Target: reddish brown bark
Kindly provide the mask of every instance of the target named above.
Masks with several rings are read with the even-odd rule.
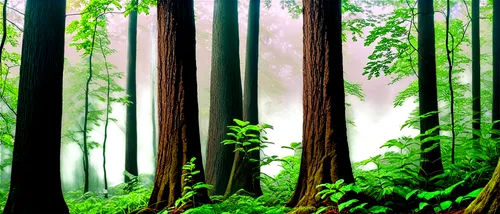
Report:
[[[465,211],[466,214],[473,214],[477,213],[492,214],[500,213],[500,158],[494,173],[492,177],[488,183],[475,200],[469,205]]]
[[[349,155],[346,128],[345,103],[342,56],[341,23],[341,1],[319,0],[303,0],[303,33],[304,37],[303,64],[303,148],[300,172],[296,189],[287,205],[288,207],[314,205],[318,202],[316,186],[322,183],[333,183],[339,179],[344,179],[346,183],[354,182]]]
[[[159,211],[164,208],[173,206],[176,199],[180,198],[185,184],[182,178],[182,166],[192,158],[196,157],[196,169],[201,172],[193,177],[194,182],[204,182],[205,178],[203,170],[199,132],[196,69],[195,32],[193,0],[158,0],[158,90],[159,140],[157,165],[154,188],[149,203],[150,207]],[[210,202],[206,189],[196,199],[196,203]]]

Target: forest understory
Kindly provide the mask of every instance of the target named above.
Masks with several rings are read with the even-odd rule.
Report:
[[[275,0],[213,0],[213,5],[201,0],[1,0],[0,86],[0,211],[4,214],[44,213],[79,214],[234,214],[409,213],[500,214],[500,41],[500,14],[500,0]],[[364,150],[353,146],[355,137],[349,134],[359,126],[350,112],[357,112],[366,95],[362,84],[349,81],[347,77],[356,72],[351,66],[357,63],[357,50],[350,49],[355,42],[371,48],[360,76],[373,82],[382,76],[390,79],[389,87],[406,84],[390,101],[392,111],[415,104],[398,131],[398,137],[385,139],[377,154],[360,161],[353,161],[353,151]],[[289,91],[300,91],[302,122],[286,125],[301,127],[302,141],[278,146],[268,137],[276,128],[262,116],[266,110],[292,104]],[[287,37],[273,13],[284,10],[287,17],[301,20],[302,32],[300,54],[286,41],[274,51],[272,43]],[[141,85],[146,72],[151,79],[146,85],[151,96],[148,100],[150,130],[140,123],[143,95]],[[240,28],[245,25],[246,48],[240,47]],[[212,30],[199,32],[197,25],[208,21]],[[112,47],[114,42],[126,47],[126,57]],[[207,52],[211,60],[199,60],[197,52]],[[152,158],[144,159],[144,150],[151,147]],[[266,174],[263,169],[276,165],[273,174]],[[271,16],[272,24],[264,25],[260,20]],[[152,173],[143,173],[147,164],[153,165]],[[276,64],[292,67],[290,74]],[[415,135],[403,135],[403,130],[417,131]],[[300,76],[301,85],[289,79]],[[375,142],[361,142],[366,149]],[[389,117],[393,112],[374,112]],[[147,20],[147,27],[141,24],[140,16]],[[147,129],[149,139],[145,138],[141,129]],[[116,158],[123,158],[123,164],[117,165]],[[242,26],[239,16],[247,18]],[[149,63],[140,63],[150,56]],[[241,58],[240,48],[246,51]],[[360,131],[355,135],[369,135]],[[123,167],[123,174],[115,172]]]

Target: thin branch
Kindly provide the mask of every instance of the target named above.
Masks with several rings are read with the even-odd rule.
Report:
[[[99,15],[98,17],[103,16],[101,15],[112,14],[123,14],[126,12],[124,11],[107,11],[109,12],[105,12]],[[70,14],[66,14],[66,17],[71,16],[80,16],[85,14],[89,12],[88,11],[86,12],[74,13]]]
[[[7,18],[7,22],[11,23],[14,27],[16,27],[19,31],[24,32],[24,30],[15,23],[8,19]]]
[[[12,10],[24,16],[25,14],[22,12],[12,7],[8,6],[7,7],[7,8]]]

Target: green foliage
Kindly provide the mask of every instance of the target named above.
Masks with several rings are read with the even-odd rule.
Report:
[[[0,50],[2,52],[0,70],[0,176],[4,168],[10,166],[12,161],[12,153],[13,149],[16,119],[18,92],[19,75],[12,70],[20,66],[21,56],[19,53],[12,51],[8,51],[6,47],[18,47],[19,45],[18,41],[21,36],[21,32],[11,23],[7,22],[7,32],[3,32],[3,28],[0,27],[0,34],[6,36],[5,46],[3,50]],[[2,26],[4,19],[0,20],[0,26]]]
[[[234,139],[227,139],[222,141],[221,144],[227,145],[236,144],[236,149],[232,152],[242,152],[244,155],[244,159],[250,162],[258,162],[261,160],[250,158],[249,154],[252,152],[258,152],[267,147],[266,143],[267,144],[274,144],[271,142],[267,142],[268,138],[263,134],[267,134],[266,129],[272,129],[273,127],[267,124],[260,125],[252,125],[247,121],[243,121],[236,119],[232,119],[238,126],[227,126],[233,132],[225,133],[229,136]]]
[[[122,184],[111,188],[110,187],[109,198],[106,198],[101,194],[89,192],[84,195],[81,194],[81,190],[65,193],[65,199],[71,214],[99,214],[106,213],[127,214],[133,211],[136,211],[147,206],[152,190],[152,186],[151,184],[147,186],[142,186],[130,192],[124,192]]]
[[[184,189],[183,187],[182,197],[176,200],[174,207],[167,210],[170,212],[176,210],[182,210],[187,204],[192,203],[193,207],[196,207],[196,203],[195,198],[197,194],[199,194],[198,190],[205,189],[210,189],[214,186],[201,182],[194,183],[193,176],[200,173],[200,170],[195,170],[196,165],[194,163],[196,159],[195,157],[192,157],[189,162],[186,163],[182,168],[184,172],[182,177],[184,178],[183,182],[185,182]]]

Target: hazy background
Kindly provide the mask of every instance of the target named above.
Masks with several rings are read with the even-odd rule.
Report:
[[[286,156],[292,153],[279,147],[302,141],[302,17],[293,20],[286,10],[281,9],[278,0],[273,0],[273,7],[267,11],[262,3],[260,23],[259,70],[259,112],[260,122],[273,125],[275,129],[268,132],[269,140],[277,144],[265,149],[266,155]],[[349,81],[362,84],[366,98],[362,103],[357,97],[347,97],[347,101],[353,105],[347,109],[347,116],[354,121],[357,126],[348,126],[348,131],[351,159],[353,163],[381,153],[380,146],[388,140],[403,135],[416,135],[417,131],[406,129],[400,132],[400,128],[415,105],[412,101],[407,103],[403,107],[393,108],[392,102],[397,93],[406,87],[410,80],[405,80],[389,86],[390,77],[381,77],[368,81],[366,76],[361,75],[369,54],[373,51],[373,47],[363,47],[363,40],[356,42],[349,41],[343,44],[345,78]],[[152,8],[150,15],[139,15],[138,27],[137,80],[138,153],[139,173],[154,173],[152,140],[152,73],[156,67],[156,8]],[[213,0],[195,0],[198,80],[198,90],[200,129],[203,153],[205,153],[208,125],[212,22],[213,10]],[[125,151],[125,106],[115,105],[111,116],[118,119],[117,123],[110,123],[108,129],[107,161],[108,179],[110,187],[123,182]],[[109,61],[117,66],[117,70],[126,74],[128,19],[119,14],[108,14],[111,47],[118,52],[106,57]],[[74,143],[62,145],[62,175],[64,191],[72,190],[83,184],[83,172],[80,148]],[[242,78],[244,78],[244,71],[248,7],[248,1],[240,1],[239,14],[240,51]],[[102,190],[102,148],[91,150],[91,190]],[[69,46],[72,36],[67,34],[65,55],[73,65],[81,59],[75,48]],[[104,130],[102,125],[90,134],[97,142],[102,142]],[[273,175],[280,171],[277,163],[262,168],[264,172]],[[9,10],[9,16],[22,26],[22,17]],[[24,12],[24,0],[8,4]],[[80,17],[71,15],[67,20],[67,24]],[[118,81],[125,88],[126,77]]]

